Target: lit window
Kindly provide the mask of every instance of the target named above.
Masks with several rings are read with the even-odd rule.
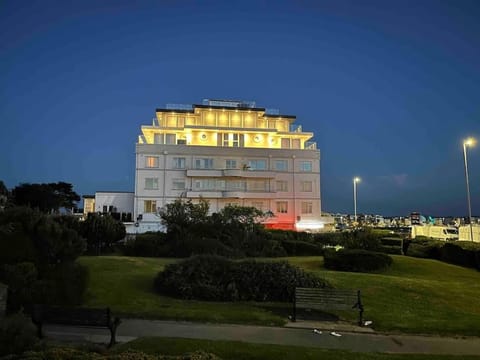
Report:
[[[300,164],[300,171],[305,172],[312,172],[312,162],[310,161],[301,161]]]
[[[224,133],[223,136],[223,145],[224,147],[228,147],[229,145],[229,135],[228,133]]]
[[[312,211],[313,207],[312,202],[302,202],[301,205],[301,210],[302,214],[312,214],[313,210]]]
[[[288,161],[286,160],[275,160],[275,169],[278,171],[287,171],[288,169]]]
[[[184,158],[180,158],[176,157],[174,158],[173,159],[173,168],[176,169],[185,169],[186,163],[186,159]]]
[[[226,161],[226,169],[236,169],[237,167],[237,162],[236,160],[228,159]]]
[[[209,158],[202,158],[200,159],[195,159],[195,168],[198,169],[213,169],[213,159]]]
[[[276,203],[276,207],[277,213],[288,213],[288,202],[286,201],[279,201],[277,202]]]
[[[249,160],[248,162],[248,166],[250,170],[265,170],[267,169],[266,160],[262,159],[257,159],[255,160]]]
[[[301,184],[301,192],[312,192],[312,181],[302,181]]]
[[[156,201],[154,200],[145,200],[144,203],[144,213],[154,213],[157,211],[156,206]]]
[[[150,190],[154,190],[158,189],[158,178],[145,178],[145,189]]]
[[[239,147],[239,134],[233,133],[235,134],[231,134],[233,135],[232,144],[233,147]]]
[[[279,180],[277,181],[276,182],[276,191],[281,192],[287,192],[288,190],[288,183],[287,181]]]
[[[145,166],[148,168],[157,168],[158,166],[158,157],[154,156],[146,156],[145,159]]]
[[[184,190],[185,188],[185,179],[173,179],[172,182],[172,189],[177,190]]]

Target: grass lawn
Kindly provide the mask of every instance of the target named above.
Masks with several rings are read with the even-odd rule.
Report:
[[[337,350],[328,350],[324,349],[292,346],[256,344],[228,341],[215,341],[188,339],[166,338],[150,337],[148,338],[141,338],[128,343],[116,346],[114,352],[120,352],[129,349],[140,351],[151,354],[179,355],[200,350],[215,354],[223,359],[262,360],[276,360],[280,359],[285,360],[309,359],[336,360],[363,360],[367,359],[380,360],[429,360],[438,359],[440,360],[479,359],[480,357],[474,356],[463,356],[415,355],[410,354],[406,355],[370,353],[359,353]]]
[[[385,272],[372,274],[337,272],[324,269],[322,257],[295,257],[282,259],[325,278],[337,288],[358,288],[362,290],[365,313],[365,319],[373,320],[375,330],[380,331],[450,335],[471,335],[480,336],[480,272],[432,260],[393,256],[394,262],[391,268]],[[291,309],[291,304],[223,303],[179,300],[154,294],[152,287],[153,278],[167,264],[177,260],[165,259],[104,256],[100,257],[82,257],[78,260],[90,269],[90,279],[86,303],[87,307],[110,306],[116,313],[138,317],[214,322],[271,325],[283,325]],[[338,314],[354,322],[356,313]],[[267,259],[271,261],[280,259]]]

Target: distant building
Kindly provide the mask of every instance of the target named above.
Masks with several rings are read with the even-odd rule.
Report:
[[[279,111],[256,107],[255,103],[229,100],[204,100],[203,104],[185,105],[170,105],[157,111],[151,125],[142,126],[136,149],[136,167],[134,205],[134,219],[140,223],[160,221],[159,210],[167,204],[179,198],[197,201],[201,198],[209,201],[212,213],[218,211],[228,204],[255,207],[273,215],[264,222],[269,228],[317,231],[325,226],[321,216],[320,177],[320,153],[312,139],[313,133],[303,131],[301,126],[295,124],[296,117],[292,115],[280,115]]]
[[[109,213],[116,219],[125,222],[133,222],[133,216],[132,216],[134,200],[134,193],[132,192],[99,191],[92,195],[83,195],[84,203],[84,214],[85,218],[89,213]]]

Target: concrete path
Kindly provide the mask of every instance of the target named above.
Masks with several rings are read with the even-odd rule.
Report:
[[[124,342],[130,341],[138,337],[152,336],[198,339],[240,341],[254,343],[304,346],[331,349],[339,349],[357,352],[406,353],[431,354],[472,355],[480,355],[480,338],[473,337],[463,338],[437,337],[405,335],[391,335],[340,331],[338,327],[329,329],[327,325],[315,332],[310,328],[274,327],[224,324],[211,324],[133,319],[124,319],[117,331],[117,342]],[[78,340],[107,343],[109,339],[109,331],[104,329],[88,329],[84,328],[46,325],[45,330],[46,335],[57,339],[72,340]],[[331,334],[332,331],[342,336],[335,336]]]

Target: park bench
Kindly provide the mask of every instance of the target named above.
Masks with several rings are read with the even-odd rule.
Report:
[[[297,309],[318,310],[348,310],[359,311],[359,319],[358,323],[361,327],[363,324],[363,306],[361,300],[360,290],[331,289],[329,288],[299,288],[295,288],[295,293],[293,307],[293,320],[296,321],[297,315]]]
[[[106,328],[110,330],[111,339],[110,340],[109,347],[116,343],[115,334],[116,336],[116,329],[121,322],[118,317],[113,318],[109,308],[103,308],[99,309],[91,308],[74,308],[56,307],[36,304],[33,306],[32,317],[32,321],[37,327],[37,333],[39,338],[43,338],[42,328],[43,324],[48,324],[69,325],[82,327],[101,328]]]

